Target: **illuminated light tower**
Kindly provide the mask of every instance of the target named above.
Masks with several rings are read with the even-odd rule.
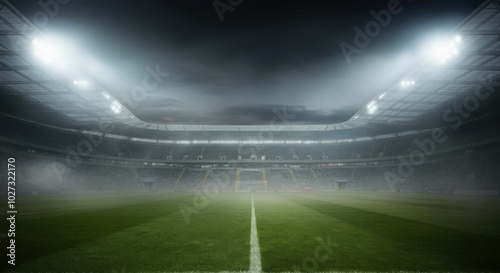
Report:
[[[111,110],[116,114],[122,113],[121,112],[122,108],[118,101],[113,101],[112,105],[111,106]]]
[[[454,57],[458,55],[459,55],[460,52],[459,47],[462,41],[462,37],[458,35],[457,35],[451,39],[446,43],[447,42],[442,42],[435,45],[432,50],[434,56],[441,64],[445,64]]]
[[[377,108],[376,102],[374,101],[370,102],[367,106],[368,115],[369,114],[374,114],[376,112]]]
[[[47,65],[51,64],[54,58],[54,51],[55,51],[54,47],[50,45],[46,42],[39,39],[35,38],[32,43],[33,45],[33,51],[35,56],[40,59],[43,63]]]
[[[88,86],[88,82],[85,80],[74,80],[73,83],[74,85],[79,87],[82,88],[87,88]]]
[[[407,87],[415,85],[415,81],[414,81],[405,80],[401,82],[401,84],[403,87]]]

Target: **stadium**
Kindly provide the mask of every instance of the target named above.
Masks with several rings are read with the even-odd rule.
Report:
[[[356,104],[343,118],[301,120],[300,109],[278,103],[243,120],[249,109],[222,113],[223,123],[205,119],[204,104],[215,107],[208,98],[217,96],[220,105],[242,98],[249,106],[256,96],[264,102],[274,100],[273,90],[255,94],[208,92],[214,86],[231,89],[233,80],[254,88],[264,88],[264,83],[250,83],[250,70],[237,59],[228,61],[235,67],[226,72],[205,71],[201,77],[192,58],[182,68],[149,61],[125,89],[108,83],[128,76],[103,72],[106,64],[94,65],[64,56],[65,51],[56,47],[48,26],[68,27],[70,33],[81,31],[71,20],[92,20],[98,28],[107,20],[120,22],[117,16],[99,17],[109,12],[97,2],[86,14],[75,1],[54,0],[31,4],[4,0],[0,1],[0,125],[1,191],[4,220],[0,226],[1,272],[438,272],[500,272],[500,129],[498,125],[500,74],[500,4],[496,1],[470,3],[440,38],[431,52],[392,62],[388,73],[373,71],[374,66],[356,60],[374,55],[381,40],[390,40],[391,27],[402,15],[412,20],[411,9],[425,9],[437,3],[412,1],[384,1],[364,3],[358,27],[347,27],[347,41],[333,45],[335,52],[357,67],[367,66],[374,83],[348,79],[353,86],[373,87],[371,92],[354,89],[328,96],[297,97],[298,93],[284,95],[298,101],[329,104],[352,95]],[[224,33],[248,23],[254,12],[266,20],[280,21],[254,10],[255,5],[242,1],[208,1],[206,15]],[[186,97],[201,97],[197,104],[168,104],[163,113],[186,108],[194,120],[165,118],[157,113],[146,115],[147,105],[162,100],[159,89],[177,93],[178,78],[205,92],[195,96],[179,87]],[[202,43],[188,41],[182,52],[167,46],[159,50],[192,55],[198,60],[213,37]],[[145,44],[162,43],[160,39],[122,25],[121,30],[128,40],[142,34]],[[310,67],[304,64],[284,88],[301,88],[301,75]],[[293,14],[304,7],[299,3],[300,8],[267,5],[266,13],[284,9]],[[240,42],[250,43],[257,30],[245,28]],[[127,59],[120,57],[109,70],[129,69]],[[283,53],[264,42],[266,58]],[[102,43],[119,35],[103,31],[104,35],[93,43]],[[109,54],[124,54],[118,46],[110,44]],[[259,55],[246,47],[242,52],[257,59]],[[329,3],[346,14],[343,4]],[[322,83],[312,81],[309,88],[321,88]],[[262,51],[258,42],[248,47]],[[396,43],[386,50],[395,51],[400,44]],[[356,70],[342,66],[340,72]],[[195,30],[186,26],[179,33]],[[201,13],[198,3],[191,5]],[[254,118],[265,112],[263,119]]]

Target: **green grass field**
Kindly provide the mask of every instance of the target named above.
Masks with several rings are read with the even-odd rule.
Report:
[[[253,193],[254,205],[263,272],[305,271],[500,271],[500,198],[488,198],[381,193]],[[17,252],[15,267],[2,267],[14,272],[148,272],[201,271],[208,272],[231,271],[249,271],[250,260],[251,193],[221,193],[208,199],[197,198],[193,193],[142,193],[138,194],[111,194],[44,197],[19,197],[16,234]],[[186,223],[186,214],[191,212]]]

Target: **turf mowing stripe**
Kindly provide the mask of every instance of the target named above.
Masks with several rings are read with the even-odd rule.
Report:
[[[156,196],[155,199],[126,200],[117,200],[117,202],[99,205],[94,204],[80,207],[76,207],[61,209],[42,210],[37,207],[37,210],[29,209],[29,212],[19,212],[18,214],[27,216],[34,215],[38,216],[47,214],[53,214],[62,213],[70,211],[75,211],[76,214],[80,210],[101,210],[133,205],[137,205],[164,200],[169,200],[184,197],[188,195],[171,196],[165,195],[167,196]],[[33,206],[37,206],[37,204],[31,204],[23,204],[23,206],[27,206],[29,207]],[[54,202],[50,199],[46,199],[46,202]],[[104,195],[100,197],[107,198]],[[113,197],[112,195],[107,197]]]
[[[435,206],[441,206],[454,207],[458,209],[480,209],[478,208],[473,208],[465,206],[456,206],[458,205],[453,206],[441,204],[431,203],[424,203],[410,202],[406,200],[390,200],[383,199],[385,200],[374,198],[363,198],[361,199],[371,202],[376,202],[394,205],[403,206],[410,206],[428,209],[432,209],[456,213],[466,214],[487,215],[487,214],[492,215],[499,214],[499,211],[489,212],[462,211],[437,207]],[[360,200],[359,196],[342,196],[346,198],[353,200]],[[325,196],[327,195],[322,195]]]
[[[127,206],[106,208],[107,209],[86,210],[66,215],[58,214],[47,217],[32,219],[26,219],[20,218],[19,223],[19,233],[23,235],[23,239],[15,246],[24,253],[23,258],[20,262],[20,264],[42,257],[55,252],[75,247],[80,244],[98,239],[131,227],[139,225],[144,222],[148,222],[168,214],[178,213],[178,209],[174,206],[170,207],[166,207],[163,205],[166,201],[171,202],[175,202],[177,198],[159,200],[138,204],[132,204]],[[127,217],[123,215],[134,215],[134,217]],[[59,230],[54,230],[55,227],[62,228]],[[58,240],[53,240],[56,235]]]
[[[498,254],[500,250],[500,240],[481,235],[437,225],[385,214],[319,200],[313,202],[309,199],[301,196],[290,196],[289,200],[330,217],[337,219],[361,229],[365,229],[367,234],[372,234],[388,242],[379,250],[386,252],[385,257],[392,256],[393,261],[380,265],[376,271],[397,271],[401,269],[421,269],[435,271],[453,271],[464,272],[478,270],[497,272],[500,267],[498,260]],[[376,265],[366,264],[357,265],[360,270],[371,269]],[[378,259],[368,253],[366,257]],[[360,255],[356,257],[367,259]]]
[[[253,193],[251,197],[252,205],[251,225],[250,240],[250,265],[249,272],[254,273],[259,273],[262,271],[261,262],[261,256],[258,238],[257,233],[256,220],[254,204]]]

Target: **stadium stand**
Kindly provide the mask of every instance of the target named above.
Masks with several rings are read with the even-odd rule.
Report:
[[[442,117],[451,106],[461,104],[475,92],[482,91],[491,93],[487,103],[493,105],[498,102],[498,93],[490,92],[490,86],[497,86],[500,79],[493,64],[500,47],[491,34],[498,22],[486,23],[497,18],[485,15],[498,10],[496,5],[484,4],[458,26],[450,39],[460,40],[467,50],[465,54],[460,54],[452,65],[436,70],[435,60],[424,58],[404,72],[417,83],[410,93],[402,95],[401,82],[405,78],[399,77],[348,120],[337,124],[263,126],[173,125],[142,122],[116,100],[112,106],[119,105],[121,110],[113,113],[104,102],[111,97],[103,88],[93,83],[85,93],[67,87],[64,83],[73,82],[74,78],[57,81],[46,79],[44,84],[37,83],[33,73],[43,74],[45,68],[33,65],[28,60],[21,70],[4,67],[7,76],[0,79],[5,94],[26,96],[39,106],[28,116],[17,116],[13,113],[0,113],[0,150],[6,154],[17,154],[25,160],[26,167],[40,172],[39,178],[33,173],[25,173],[23,189],[27,191],[146,190],[191,191],[208,183],[223,184],[222,190],[234,190],[235,180],[260,181],[266,177],[268,191],[294,191],[303,190],[322,191],[339,190],[337,179],[347,180],[344,190],[363,191],[390,191],[455,193],[459,191],[500,190],[497,181],[500,146],[500,129],[497,125],[498,112],[472,111],[456,126]],[[8,5],[2,11],[2,20],[14,26],[25,20]],[[8,61],[9,56],[18,54],[11,49],[6,32],[1,34],[0,44],[5,50],[0,58]],[[401,177],[401,167],[420,154],[424,155],[422,162],[413,165],[411,175]],[[428,144],[436,131],[440,131],[444,142]],[[112,132],[103,131],[100,125],[107,122],[117,124]],[[387,172],[399,176],[396,181],[388,182]],[[51,121],[48,117],[54,111],[60,118]],[[453,65],[464,72],[457,78]],[[12,83],[9,77],[14,75],[20,79]],[[258,139],[264,133],[272,137],[268,139]],[[75,66],[74,76],[83,76]],[[485,62],[475,62],[480,58],[485,58]],[[57,162],[53,166],[43,162]],[[480,26],[482,31],[471,31]],[[40,90],[48,94],[37,95]],[[58,90],[65,90],[64,97]],[[375,105],[379,111],[371,111]],[[25,58],[33,58],[30,53]]]
[[[235,187],[234,188],[234,183],[236,179],[236,170],[231,168],[216,168],[211,170],[205,184],[211,187],[216,187],[217,190],[226,192],[227,191],[234,191]]]
[[[291,170],[287,168],[271,168],[266,170],[268,183],[268,191],[295,191],[300,190],[294,182],[291,174]]]
[[[264,170],[268,185],[268,191],[330,191],[337,190],[335,180],[340,178],[348,180],[344,191],[385,191],[418,192],[451,194],[455,191],[500,191],[500,186],[495,178],[500,175],[500,171],[497,167],[500,157],[496,152],[466,149],[463,153],[435,160],[429,160],[421,165],[415,166],[412,174],[392,187],[386,176],[387,171],[398,175],[398,162],[389,166],[355,166],[339,164],[307,165],[299,168],[279,167],[250,168],[240,167],[240,181],[262,181]],[[171,191],[191,191],[211,183],[219,185],[221,191],[233,191],[236,178],[236,171],[235,167],[217,168],[147,166],[137,167],[89,162],[85,162],[75,167],[68,166],[63,157],[26,153],[19,156],[20,169],[29,170],[21,172],[19,187],[21,191],[57,192],[80,191],[144,191],[148,190]],[[149,179],[156,183],[152,189],[142,182]],[[2,145],[1,150],[8,153],[16,149]]]
[[[197,188],[200,188],[205,177],[207,173],[207,169],[191,168],[187,168],[177,184],[176,189],[176,190],[183,191],[192,191]]]

